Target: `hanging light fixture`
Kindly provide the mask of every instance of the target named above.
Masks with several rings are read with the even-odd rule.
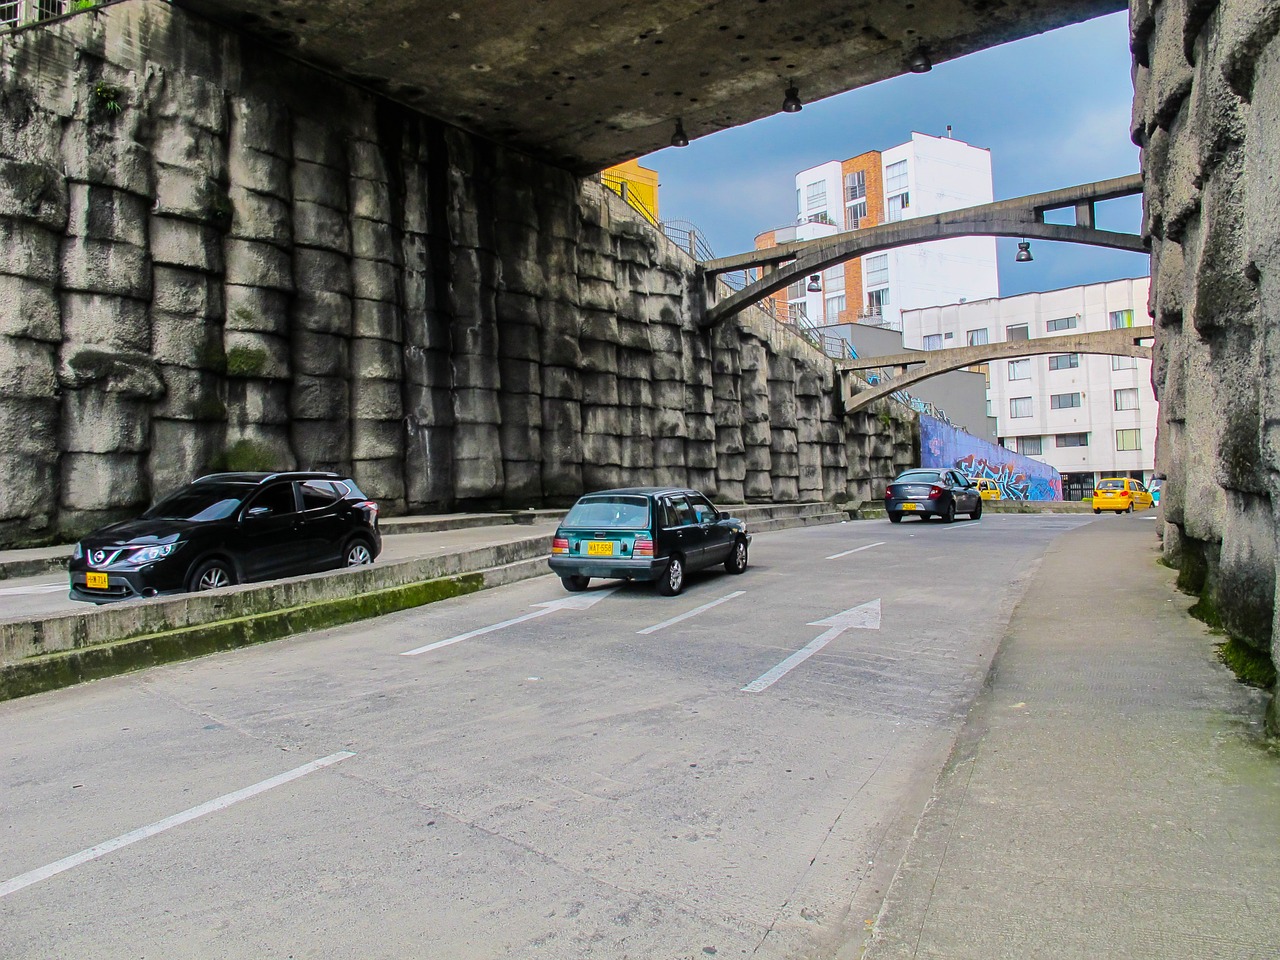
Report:
[[[782,109],[783,113],[797,113],[802,110],[803,105],[799,98],[798,89],[795,85],[791,85],[786,89]]]
[[[670,142],[672,147],[685,147],[689,145],[689,140],[684,130],[682,123],[682,119],[678,118],[675,125],[675,129]]]
[[[921,74],[929,72],[932,68],[932,62],[925,48],[922,46],[917,48],[908,63],[908,67],[911,72],[917,74]]]
[[[821,292],[822,289],[819,274],[813,274],[815,275],[810,275],[807,286],[807,290],[810,292]]]
[[[1018,251],[1015,257],[1015,262],[1030,262],[1034,259],[1030,251],[1030,241],[1020,241],[1018,244]]]

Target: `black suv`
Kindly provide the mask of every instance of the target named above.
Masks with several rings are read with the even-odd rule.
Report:
[[[371,563],[382,550],[377,504],[366,497],[351,479],[323,471],[280,473],[224,473],[205,476],[167,496],[135,520],[116,523],[94,532],[76,544],[69,565],[71,599],[97,603],[222,587],[237,583],[285,577],[326,569]]]

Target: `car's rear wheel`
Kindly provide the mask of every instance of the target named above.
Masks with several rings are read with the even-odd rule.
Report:
[[[740,539],[734,542],[729,558],[724,563],[726,571],[731,574],[742,574],[748,566],[748,550],[746,542]]]
[[[202,563],[193,572],[189,581],[189,586],[192,591],[205,591],[224,588],[234,585],[236,581],[234,569],[227,561],[219,559],[212,559]]]
[[[900,523],[902,519],[902,514],[899,512],[888,512],[888,518],[891,523]]]
[[[1130,514],[1134,512],[1134,507],[1132,503],[1129,503],[1124,512]]]
[[[979,499],[976,504],[975,508],[969,515],[971,520],[980,520],[983,509],[983,503],[981,499]]]
[[[580,575],[569,575],[561,577],[562,584],[567,591],[574,592],[581,592],[585,590],[589,584],[589,577]]]
[[[361,538],[352,541],[347,547],[344,556],[344,566],[353,567],[371,564],[374,559],[370,545],[366,540]]]
[[[664,596],[674,596],[680,593],[684,584],[685,571],[683,558],[678,555],[673,555],[670,559],[666,570],[657,582],[657,592]]]
[[[1101,513],[1101,509],[1096,507],[1093,510],[1094,514],[1097,515]]]
[[[953,522],[955,518],[955,505],[954,501],[949,501],[943,508],[939,515],[942,522],[948,524]]]

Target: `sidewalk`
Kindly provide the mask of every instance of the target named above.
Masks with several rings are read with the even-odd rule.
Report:
[[[1154,523],[1134,521],[1090,525],[1063,535],[1052,545],[1013,616],[986,688],[975,704],[876,920],[867,960],[993,960],[1133,958],[1276,958],[1280,953],[1280,757],[1259,741],[1264,694],[1241,685],[1215,658],[1216,637],[1186,613],[1192,599],[1175,591],[1175,573],[1156,563]]]

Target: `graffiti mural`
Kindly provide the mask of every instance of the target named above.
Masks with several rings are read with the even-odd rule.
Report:
[[[1005,500],[1063,500],[1062,479],[1060,473],[1050,466],[988,442],[933,417],[922,414],[920,418],[921,430],[921,466],[955,468],[971,478],[989,478],[998,485]]]

